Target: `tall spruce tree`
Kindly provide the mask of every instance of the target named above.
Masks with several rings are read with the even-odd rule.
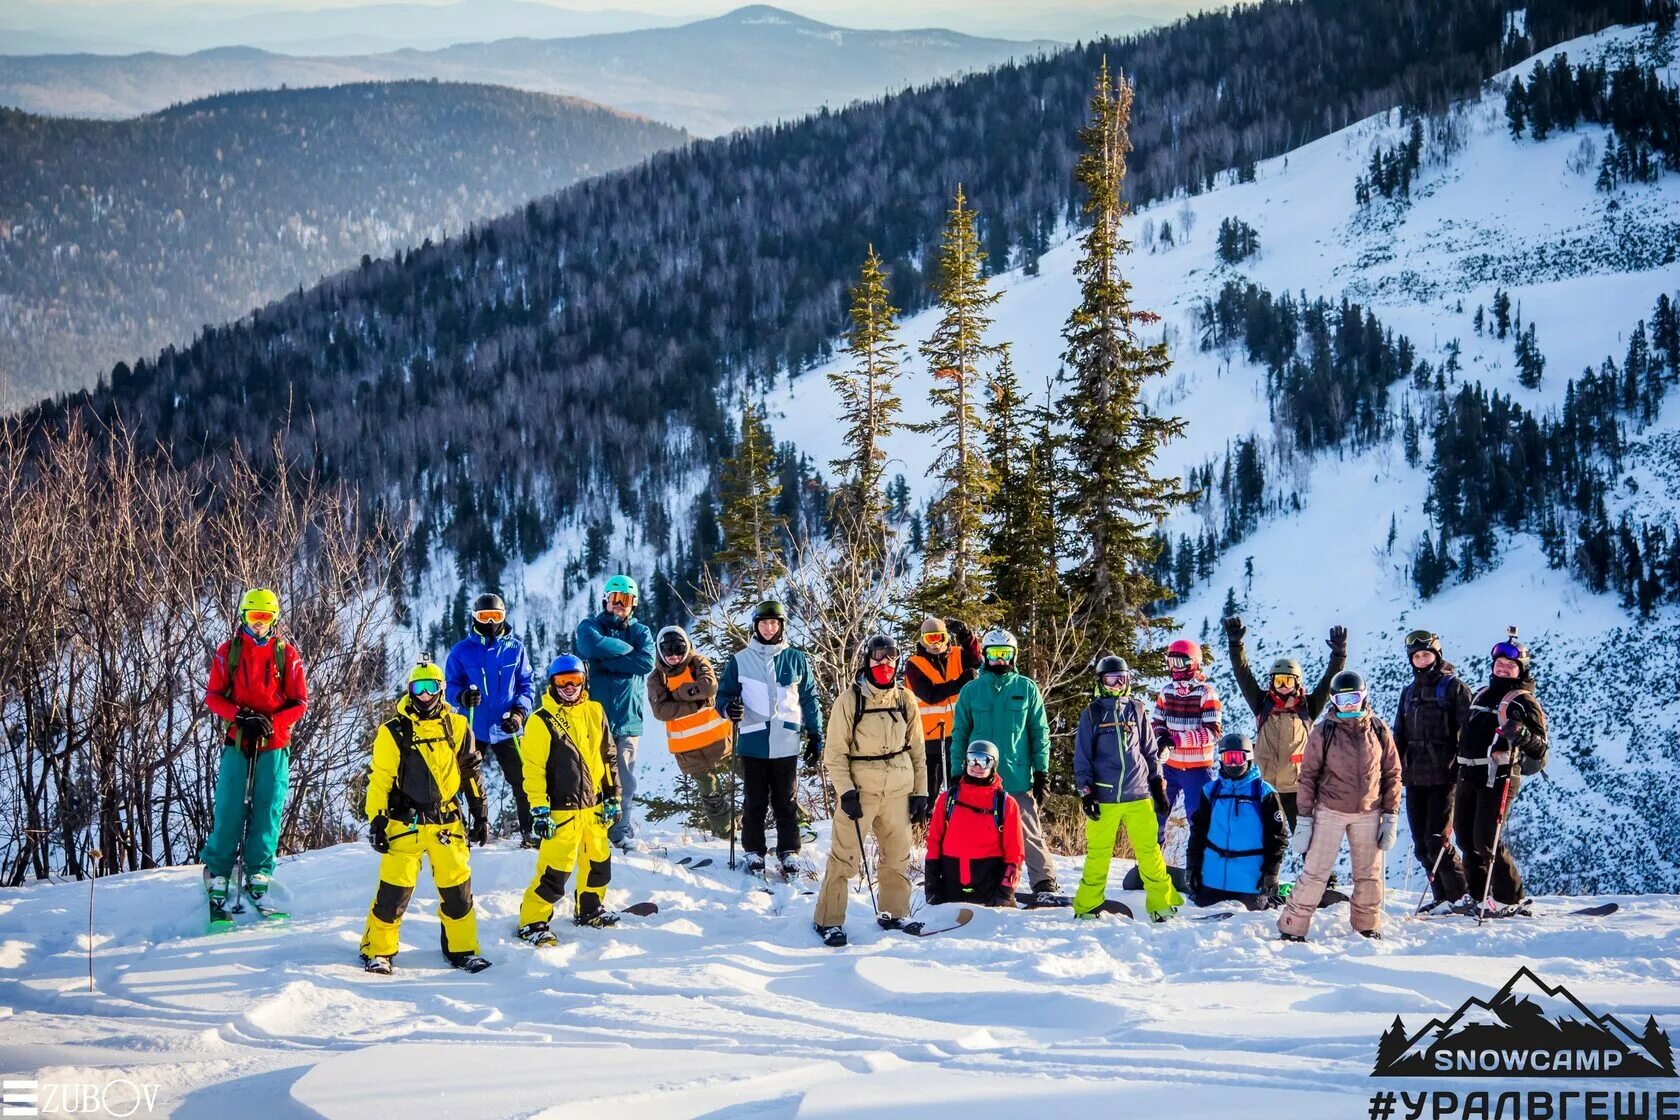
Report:
[[[850,325],[844,350],[851,358],[851,366],[828,374],[840,403],[840,419],[847,427],[843,438],[847,454],[831,462],[839,480],[834,492],[835,522],[840,536],[850,538],[860,559],[878,562],[886,551],[888,498],[881,481],[887,456],[881,443],[896,426],[901,403],[894,387],[899,373],[899,356],[903,348],[896,338],[897,322],[881,260],[871,244],[856,283],[851,289]]]
[[[1022,392],[1006,349],[988,383],[986,418],[988,428],[986,448],[997,486],[988,510],[986,538],[992,599],[990,613],[1013,628],[1021,645],[1020,660],[1023,671],[1038,675],[1048,641],[1045,632],[1061,599],[1055,514],[1055,467],[1053,424],[1049,409],[1032,406]]]
[[[723,571],[737,608],[767,595],[786,570],[783,554],[785,520],[775,512],[781,488],[773,438],[761,407],[755,408],[743,397],[739,437],[733,454],[721,463],[721,512],[718,520],[723,545],[712,559]]]
[[[1000,355],[1002,347],[984,341],[991,322],[989,310],[999,297],[989,289],[974,218],[959,183],[936,261],[935,293],[941,319],[919,351],[928,363],[934,382],[930,395],[937,411],[933,419],[914,430],[934,436],[940,448],[932,469],[941,489],[929,507],[927,549],[922,586],[918,589],[916,607],[930,613],[974,619],[980,618],[986,558],[982,550],[985,510],[995,484],[982,450],[987,430],[978,408],[986,365]]]
[[[1145,383],[1168,372],[1170,359],[1165,342],[1145,345],[1138,331],[1159,317],[1133,307],[1130,284],[1120,270],[1120,257],[1132,250],[1120,227],[1129,209],[1123,198],[1133,89],[1124,76],[1112,76],[1104,60],[1090,105],[1091,119],[1079,136],[1084,149],[1074,175],[1087,194],[1082,208],[1090,223],[1075,272],[1081,283],[1081,300],[1065,324],[1064,377],[1071,384],[1057,411],[1066,418],[1062,526],[1070,534],[1069,553],[1078,558],[1070,582],[1083,600],[1084,634],[1093,647],[1137,656],[1139,628],[1149,622],[1150,607],[1171,595],[1151,574],[1160,546],[1154,530],[1190,497],[1177,477],[1151,473],[1160,446],[1185,432],[1183,420],[1150,414],[1141,403]]]

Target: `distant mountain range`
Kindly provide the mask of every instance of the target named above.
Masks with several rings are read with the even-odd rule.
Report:
[[[222,92],[245,89],[332,85],[360,81],[431,79],[490,83],[528,90],[581,97],[713,136],[746,125],[801,117],[824,106],[837,106],[1037,53],[1056,44],[979,38],[942,30],[866,31],[843,29],[760,4],[680,26],[557,39],[515,38],[367,55],[299,57],[244,47],[226,47],[192,54],[52,55],[9,57],[0,74],[0,103],[40,114],[103,117],[129,116]]]
[[[413,82],[230,94],[126,121],[65,120],[0,109],[0,403],[0,407],[88,383],[117,360],[189,338],[202,324],[229,320],[363,259],[452,234],[586,177],[621,167],[688,139],[677,129],[573,99],[486,86]]]

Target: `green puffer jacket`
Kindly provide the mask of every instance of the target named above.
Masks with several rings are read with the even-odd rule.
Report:
[[[950,773],[961,773],[969,742],[986,739],[996,744],[1000,753],[998,769],[1006,793],[1021,794],[1031,790],[1033,773],[1049,771],[1050,736],[1045,709],[1039,689],[1032,680],[1016,672],[998,673],[984,670],[961,690],[957,700],[949,749]]]

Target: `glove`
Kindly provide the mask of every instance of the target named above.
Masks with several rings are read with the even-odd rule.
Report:
[[[741,697],[737,696],[730,699],[725,706],[724,713],[728,719],[739,722],[743,717],[745,710],[744,702]]]
[[[802,754],[802,759],[807,766],[814,768],[818,765],[821,759],[823,748],[821,737],[808,729],[805,733],[805,745]]]
[[[1291,838],[1290,847],[1299,854],[1305,855],[1310,845],[1313,828],[1313,821],[1311,817],[1304,817],[1298,820],[1297,827]]]
[[[551,815],[551,811],[548,806],[532,807],[531,813],[532,819],[531,835],[540,840],[548,840],[554,836],[555,830]]]
[[[1241,642],[1246,635],[1246,627],[1239,616],[1232,616],[1222,619],[1222,625],[1228,642],[1233,643]]]
[[[974,639],[972,629],[960,619],[952,618],[946,620],[947,630],[954,642],[960,646],[965,646]]]
[[[1043,771],[1033,773],[1032,782],[1032,794],[1035,802],[1038,806],[1043,807],[1048,792],[1049,774]]]
[[[1087,818],[1094,822],[1099,820],[1101,815],[1101,806],[1095,794],[1088,790],[1082,791],[1081,804],[1082,810]]]
[[[1201,891],[1203,886],[1202,869],[1199,865],[1186,866],[1185,873],[1185,883],[1189,893],[1193,896]]]
[[[929,798],[924,795],[912,795],[909,799],[909,819],[912,824],[925,824],[930,818]]]
[[[487,846],[489,839],[488,820],[481,815],[475,815],[468,831],[468,840],[470,845],[480,847]]]
[[[371,847],[380,854],[389,853],[390,845],[388,834],[388,819],[385,814],[379,813],[369,823],[368,839]]]
[[[1170,733],[1163,731],[1155,739],[1158,757],[1164,761],[1170,756],[1174,744]]]
[[[509,709],[503,716],[500,722],[500,729],[504,732],[511,734],[517,734],[522,730],[525,719],[525,711],[521,708],[516,706]]]
[[[1383,813],[1380,818],[1377,836],[1377,844],[1380,850],[1385,852],[1392,849],[1396,840],[1397,832],[1397,815],[1393,813]]]
[[[482,700],[482,691],[476,686],[469,685],[463,689],[460,695],[461,706],[468,708],[476,708]]]
[[[598,806],[598,816],[603,823],[610,825],[617,820],[621,812],[621,802],[615,794],[610,796],[605,796]]]
[[[1148,782],[1150,797],[1158,820],[1166,820],[1170,814],[1171,806],[1167,796],[1164,779],[1157,777],[1151,777]]]
[[[1329,632],[1328,644],[1333,656],[1340,657],[1345,657],[1347,653],[1347,631],[1345,627],[1337,625],[1331,628]]]
[[[854,821],[861,820],[862,812],[859,795],[855,788],[842,794],[840,798],[840,806],[847,817]]]
[[[1015,896],[1018,889],[1020,868],[1018,864],[1008,864],[1006,868],[997,893],[994,899],[994,904],[1002,907],[1015,908],[1017,900]]]

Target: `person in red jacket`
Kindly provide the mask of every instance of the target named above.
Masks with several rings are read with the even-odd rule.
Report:
[[[994,743],[976,739],[968,745],[963,773],[958,781],[939,795],[929,823],[924,885],[925,900],[931,905],[959,901],[1014,908],[1020,871],[1025,855],[1025,842],[1019,806],[1004,790],[996,769],[1000,753]]]
[[[292,729],[307,709],[307,685],[303,659],[295,647],[278,636],[279,601],[273,590],[250,589],[241,599],[239,630],[217,649],[211,663],[204,703],[225,724],[224,740],[215,789],[213,826],[200,852],[207,892],[214,907],[225,906],[236,861],[243,867],[243,890],[258,900],[269,889],[289,784],[289,743]]]

